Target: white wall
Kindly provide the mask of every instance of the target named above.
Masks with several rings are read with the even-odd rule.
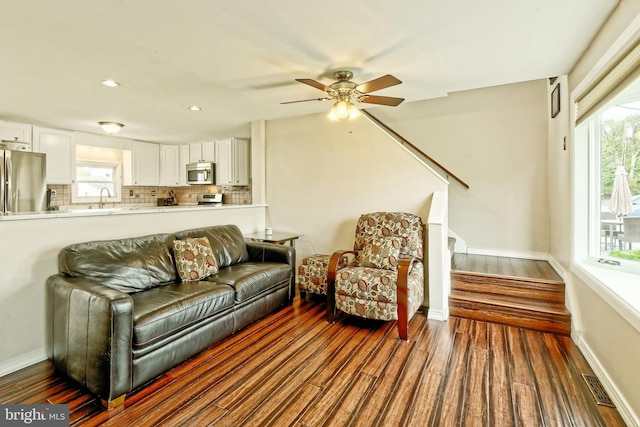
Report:
[[[549,122],[548,151],[549,160],[548,169],[549,237],[549,252],[564,270],[568,270],[570,264],[571,234],[571,158],[571,143],[568,122],[571,115],[568,103],[568,81],[567,76],[559,76],[555,83],[547,85],[547,98],[549,107],[551,94],[556,85],[560,84],[561,106],[560,112],[554,119],[550,117],[550,107],[547,108],[547,115]]]
[[[331,253],[336,249],[352,249],[356,222],[361,213],[379,211],[404,211],[420,215],[426,223],[432,192],[446,189],[446,184],[438,179],[363,117],[351,122],[330,122],[323,113],[294,118],[268,121],[266,125],[266,194],[268,206],[266,222],[275,229],[299,232],[304,235],[296,245],[298,260],[313,253]]]
[[[548,139],[546,79],[454,93],[445,98],[409,103],[396,108],[376,108],[372,113],[468,184],[469,190],[454,183],[450,185],[449,228],[464,240],[471,250],[490,253],[494,251],[535,256],[547,253],[549,228],[547,201],[547,143]]]

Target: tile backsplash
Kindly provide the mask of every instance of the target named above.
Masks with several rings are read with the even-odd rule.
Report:
[[[206,193],[224,193],[223,200],[224,204],[251,204],[252,200],[251,194],[251,190],[249,186],[214,186],[199,185],[199,186],[172,187],[152,186],[122,186],[122,199],[120,203],[109,203],[109,205],[116,205],[120,204],[129,205],[142,205],[157,206],[157,198],[169,198],[169,190],[173,189],[178,203],[184,205],[197,204],[198,195]],[[52,205],[60,207],[78,205],[87,205],[87,203],[72,203],[71,197],[72,185],[49,185],[48,187],[56,192],[56,196],[52,200]]]

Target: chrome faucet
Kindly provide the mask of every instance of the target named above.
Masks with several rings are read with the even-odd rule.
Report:
[[[103,187],[102,189],[101,187],[100,194],[99,209],[102,209],[104,206],[103,195],[103,191],[106,190],[107,192],[107,197],[110,198],[111,196],[111,194],[108,188],[107,187]]]

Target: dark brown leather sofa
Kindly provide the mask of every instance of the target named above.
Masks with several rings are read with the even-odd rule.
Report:
[[[47,282],[50,328],[50,357],[57,371],[69,377],[100,397],[108,409],[123,403],[126,394],[210,346],[290,302],[295,292],[295,249],[289,246],[245,241],[239,228],[233,224],[187,230],[179,233],[161,234],[125,239],[79,243],[68,246],[59,253],[59,274],[50,277]],[[208,237],[220,271],[204,280],[181,283],[177,273],[172,249],[174,238]]]

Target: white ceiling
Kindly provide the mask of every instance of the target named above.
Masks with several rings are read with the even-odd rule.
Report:
[[[347,0],[340,2],[309,2],[301,0],[2,0],[0,34],[0,118],[61,128],[100,133],[97,121],[108,120],[126,124],[118,136],[158,142],[190,142],[218,136],[248,135],[250,121],[296,116],[330,110],[330,103],[312,102],[281,105],[280,102],[319,97],[324,93],[293,80],[307,77],[330,85],[333,71],[346,68],[354,72],[353,82],[362,83],[389,73],[401,79],[403,84],[379,91],[376,95],[404,97],[408,102],[443,96],[451,92],[550,77],[568,73],[619,0]],[[106,78],[122,83],[119,88],[107,88],[99,83]],[[191,112],[187,108],[193,104],[203,107],[201,112]]]

